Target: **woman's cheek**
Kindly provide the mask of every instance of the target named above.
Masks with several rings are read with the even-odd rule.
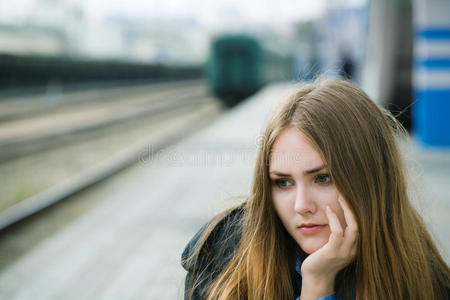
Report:
[[[329,206],[338,217],[338,218],[341,222],[341,225],[343,225],[342,222],[343,220],[345,223],[345,218],[344,218],[342,209],[338,201],[338,195],[339,195],[335,187],[333,186],[330,186],[326,187],[322,187],[317,189],[316,192],[316,199],[320,200],[318,201],[320,208],[321,212],[326,216],[326,206]]]
[[[339,194],[335,187],[334,186],[330,186],[330,188],[326,190],[323,190],[324,194],[324,199],[326,200],[322,203],[326,203],[325,204],[322,209],[325,213],[326,211],[326,206],[328,205],[337,216],[339,220],[342,227],[343,228],[347,227],[346,226],[345,218],[343,210],[338,201]]]
[[[315,192],[315,197],[318,201],[318,203],[320,206],[321,210],[326,211],[326,206],[329,204],[330,208],[334,209],[337,203],[337,196],[338,196],[334,189],[330,187],[318,187]]]

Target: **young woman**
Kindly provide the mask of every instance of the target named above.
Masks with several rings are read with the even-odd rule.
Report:
[[[188,272],[185,285],[185,299],[365,299],[447,299],[450,286],[450,270],[435,246],[422,220],[408,199],[405,167],[395,138],[406,133],[392,115],[372,102],[364,92],[352,83],[338,80],[327,80],[317,84],[305,86],[283,102],[268,124],[258,153],[250,197],[240,205],[217,216],[197,233],[184,250],[181,263]]]

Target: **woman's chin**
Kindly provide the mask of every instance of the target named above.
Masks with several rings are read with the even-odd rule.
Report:
[[[306,254],[311,254],[315,252],[325,245],[327,243],[325,242],[321,243],[322,242],[317,243],[304,243],[299,245]]]

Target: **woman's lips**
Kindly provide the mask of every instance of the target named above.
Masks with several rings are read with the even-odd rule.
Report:
[[[312,224],[308,224],[306,225],[302,225],[300,228],[301,232],[305,234],[313,234],[321,230],[327,226],[328,225],[320,225]]]

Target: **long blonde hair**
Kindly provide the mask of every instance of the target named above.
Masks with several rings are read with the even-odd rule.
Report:
[[[240,243],[228,265],[206,289],[207,299],[293,299],[300,295],[294,295],[291,274],[295,245],[293,240],[283,227],[273,207],[268,169],[272,145],[281,132],[289,126],[295,126],[307,137],[326,162],[335,185],[354,211],[359,227],[358,251],[355,261],[341,272],[336,280],[336,288],[344,292],[342,299],[351,298],[350,290],[354,290],[357,299],[445,299],[449,288],[450,271],[433,242],[422,219],[411,204],[408,198],[405,166],[398,149],[396,136],[408,134],[389,112],[379,107],[358,86],[346,81],[329,79],[318,83],[306,85],[282,103],[267,125],[258,153],[250,196],[245,203]]]

